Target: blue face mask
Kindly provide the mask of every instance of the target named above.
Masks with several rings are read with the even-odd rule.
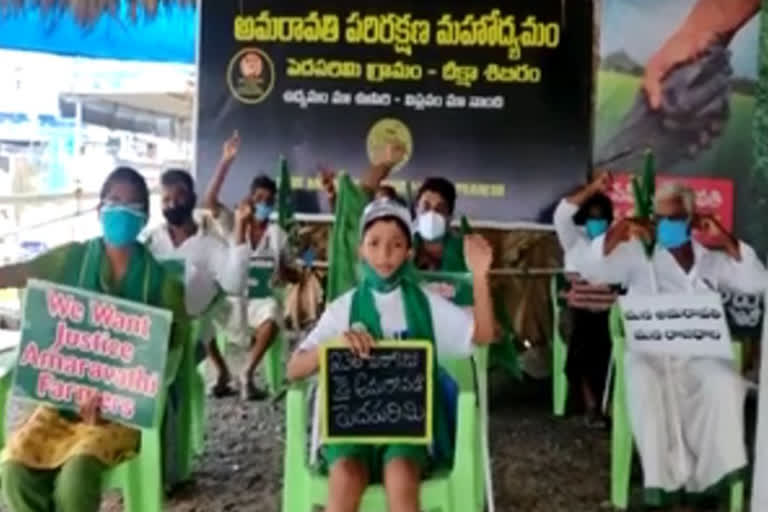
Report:
[[[598,237],[606,232],[608,228],[608,223],[606,219],[588,219],[585,224],[585,227],[587,235],[590,239],[594,239]]]
[[[134,242],[145,225],[147,221],[147,217],[145,213],[132,208],[121,205],[110,205],[102,208],[100,216],[102,226],[104,242],[113,247],[123,247]]]
[[[265,202],[260,202],[255,205],[254,215],[257,220],[261,221],[265,221],[269,219],[273,211],[273,207]]]
[[[662,248],[667,249],[675,249],[685,244],[690,240],[689,227],[687,220],[672,219],[666,218],[661,218],[657,225],[656,233],[657,241]]]

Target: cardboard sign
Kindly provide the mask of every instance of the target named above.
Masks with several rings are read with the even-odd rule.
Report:
[[[248,278],[248,298],[266,298],[272,296],[272,289],[271,282],[275,266],[273,261],[252,259],[250,263]]]
[[[369,359],[358,358],[345,346],[338,344],[323,346],[320,362],[320,386],[323,408],[321,412],[322,422],[322,443],[327,444],[386,444],[390,443],[409,444],[430,444],[432,439],[433,355],[431,343],[424,341],[379,342],[372,351]]]
[[[49,403],[59,409],[77,411],[80,405],[96,393],[102,394],[101,413],[104,418],[138,428],[152,428],[156,419],[156,397],[162,387],[172,321],[172,312],[104,295],[32,279],[28,284],[23,309],[22,329],[13,389],[19,398]]]
[[[619,298],[626,336],[628,349],[632,351],[692,357],[716,357],[732,360],[731,339],[719,294],[713,293],[691,294],[627,295]]]
[[[466,272],[419,271],[420,276],[426,284],[426,288],[452,302],[456,305],[462,307],[470,307],[474,305],[474,299],[472,273]]]

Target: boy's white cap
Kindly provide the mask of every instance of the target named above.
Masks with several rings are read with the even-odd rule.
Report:
[[[364,211],[360,228],[360,233],[361,239],[366,226],[378,219],[386,217],[393,217],[401,220],[403,224],[408,230],[409,237],[413,238],[413,228],[411,214],[407,208],[392,200],[385,198],[381,198],[373,201],[367,205]]]

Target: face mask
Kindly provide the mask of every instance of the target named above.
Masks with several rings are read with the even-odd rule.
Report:
[[[102,224],[103,236],[105,242],[109,245],[115,247],[122,247],[130,244],[134,242],[141,231],[146,224],[147,218],[145,213],[134,209],[119,205],[102,207],[100,218]]]
[[[657,240],[660,246],[665,249],[675,249],[687,243],[690,239],[688,222],[685,220],[678,220],[666,218],[662,218],[657,225]]]
[[[590,239],[594,239],[598,237],[607,231],[608,227],[608,223],[606,219],[588,219],[585,224],[586,231],[587,235]]]
[[[169,224],[176,226],[180,226],[190,219],[194,206],[191,204],[179,204],[163,210],[163,214]]]
[[[264,202],[260,202],[255,205],[254,216],[259,221],[265,221],[269,219],[273,211],[273,207]]]
[[[433,242],[439,240],[445,235],[447,225],[445,217],[433,211],[429,211],[419,215],[417,219],[417,230],[420,236],[425,240],[429,242]]]
[[[401,267],[386,278],[380,276],[372,266],[366,262],[362,262],[360,267],[360,271],[363,282],[371,287],[375,291],[383,293],[387,293],[393,290],[400,285],[403,276],[406,270],[406,262]]]

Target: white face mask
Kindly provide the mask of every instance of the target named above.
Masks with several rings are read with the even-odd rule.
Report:
[[[445,235],[447,224],[445,217],[442,215],[433,211],[429,211],[419,215],[417,219],[417,230],[420,236],[425,240],[430,242],[439,240]]]

